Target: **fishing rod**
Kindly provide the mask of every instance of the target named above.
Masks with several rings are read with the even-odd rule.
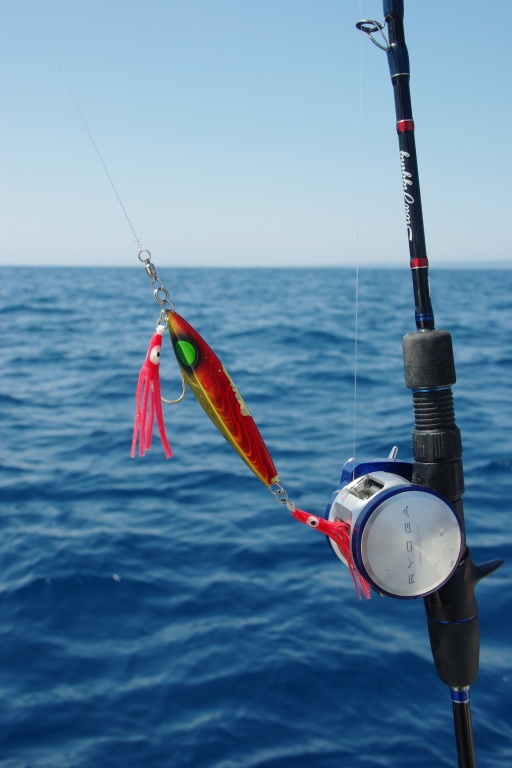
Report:
[[[456,377],[451,335],[448,331],[435,329],[429,283],[428,266],[411,101],[409,57],[404,34],[404,0],[383,0],[384,23],[365,19],[356,25],[378,47],[386,52],[394,95],[402,184],[415,306],[416,330],[403,338],[403,356],[406,387],[412,391],[414,418],[412,441],[413,465],[397,462],[395,448],[386,460],[358,462],[354,459],[345,465],[339,489],[333,494],[327,513],[328,519],[348,521],[352,527],[352,548],[357,569],[380,594],[407,599],[423,596],[433,657],[439,678],[450,688],[458,758],[460,768],[474,768],[476,764],[470,709],[470,687],[477,677],[479,664],[479,632],[478,609],[474,592],[476,583],[504,564],[500,559],[476,565],[466,544],[463,504],[464,481],[460,429],[456,426],[452,390]],[[390,578],[388,565],[393,561],[395,577]],[[389,545],[392,554],[384,554]]]

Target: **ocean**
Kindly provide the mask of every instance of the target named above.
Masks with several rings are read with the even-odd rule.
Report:
[[[456,766],[450,694],[434,672],[422,602],[380,598],[358,601],[348,570],[335,558],[322,535],[296,522],[230,448],[189,393],[182,404],[163,406],[173,458],[166,461],[157,434],[146,457],[130,459],[137,377],[159,315],[147,276],[142,268],[3,268],[1,272],[0,403],[1,407],[0,764],[3,768],[393,768]],[[395,444],[403,461],[411,459],[412,405],[403,377],[401,337],[415,328],[411,278],[407,269],[359,270],[357,388],[355,382],[355,271],[342,269],[158,269],[176,307],[216,351],[239,388],[266,441],[288,494],[300,508],[322,515],[347,458],[386,456]],[[504,557],[506,566],[477,586],[481,631],[480,677],[472,687],[473,724],[479,768],[509,768],[512,762],[511,470],[512,466],[511,337],[512,270],[430,270],[436,326],[452,332],[458,380],[454,388],[456,418],[464,443],[466,533],[475,562]],[[180,376],[169,341],[165,341],[161,367],[162,395],[174,399],[181,391]]]

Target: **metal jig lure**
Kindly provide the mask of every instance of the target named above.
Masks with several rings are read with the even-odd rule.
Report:
[[[160,316],[156,334],[152,338],[146,359],[140,374],[137,392],[137,410],[131,456],[135,454],[136,438],[140,434],[140,455],[149,448],[155,412],[166,457],[171,455],[164,429],[161,402],[176,403],[184,398],[187,384],[211,421],[252,471],[268,488],[278,503],[285,505],[295,519],[325,534],[335,543],[350,571],[359,599],[362,592],[366,598],[370,598],[370,586],[356,568],[350,546],[350,527],[346,522],[328,521],[296,508],[283,487],[269,451],[249,410],[238,389],[215,352],[188,322],[176,312],[168,291],[158,277],[149,252],[139,244],[139,259],[144,265],[153,287],[154,298],[160,306]],[[176,401],[161,397],[158,372],[163,331],[168,328],[172,345],[183,379],[183,393]]]
[[[239,391],[220,360],[212,349],[194,328],[175,311],[169,311],[166,316],[171,340],[178,364],[187,383],[201,406],[216,427],[242,459],[265,485],[270,486],[280,480],[267,447],[252,416]]]

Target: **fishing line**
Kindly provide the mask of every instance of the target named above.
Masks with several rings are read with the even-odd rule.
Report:
[[[90,129],[77,100],[58,57],[42,22],[31,0],[28,0],[30,6],[53,58],[76,109],[82,123],[88,135],[97,156],[102,166],[105,173],[134,237],[140,253],[142,249],[140,241],[120,197]]]
[[[353,427],[352,455],[355,459],[356,453],[357,419],[358,392],[357,389],[358,380],[358,354],[359,332],[359,271],[360,249],[360,213],[361,169],[362,105],[362,74],[363,48],[362,39],[360,39],[359,66],[359,92],[358,115],[357,146],[357,166],[356,189],[356,243],[355,254],[356,258],[355,279],[355,317],[354,340],[354,364]],[[359,0],[359,5],[360,15],[362,11],[361,1]]]

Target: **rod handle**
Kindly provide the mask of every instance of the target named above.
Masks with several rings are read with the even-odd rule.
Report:
[[[427,613],[430,642],[437,673],[442,681],[451,687],[461,687],[470,686],[478,676],[479,660],[479,633],[478,610],[474,592],[476,584],[483,578],[491,574],[503,564],[503,560],[497,559],[480,565],[474,564],[469,549],[451,578],[441,589],[424,599],[425,608]]]

